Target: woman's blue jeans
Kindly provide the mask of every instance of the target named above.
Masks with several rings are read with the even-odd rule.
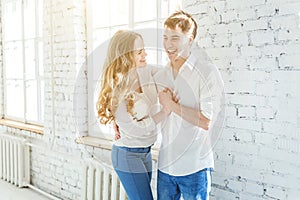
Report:
[[[112,153],[112,163],[115,170],[125,190],[129,200],[153,200],[153,197],[150,184],[151,180],[152,172],[152,164],[151,147],[143,148],[136,148],[120,147],[113,144]]]

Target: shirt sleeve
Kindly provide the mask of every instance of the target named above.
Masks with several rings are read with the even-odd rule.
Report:
[[[146,137],[153,136],[152,132],[156,129],[156,125],[154,121],[150,116],[146,116],[142,119],[138,119],[133,116],[127,112],[127,110],[125,102],[124,101],[120,103],[116,113],[116,123],[118,124],[121,134],[125,134],[131,137],[141,138]]]
[[[216,66],[212,64],[208,64],[205,68],[206,68],[206,71],[203,77],[202,82],[200,89],[200,105],[201,111],[203,115],[211,120],[221,111],[221,106],[223,106],[224,94],[224,84],[221,76]]]

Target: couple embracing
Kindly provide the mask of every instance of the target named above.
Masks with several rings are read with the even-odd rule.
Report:
[[[164,25],[163,45],[169,59],[168,64],[163,68],[152,67],[147,65],[143,39],[141,35],[132,31],[118,31],[112,38],[109,45],[101,81],[100,93],[97,104],[98,116],[102,124],[114,123],[116,130],[116,139],[112,149],[112,164],[127,194],[129,200],[152,200],[153,196],[150,183],[152,175],[152,164],[151,147],[155,142],[160,131],[162,138],[158,161],[157,194],[158,200],[170,200],[182,198],[186,200],[208,200],[211,187],[211,172],[214,166],[212,147],[218,131],[214,130],[218,121],[218,117],[222,111],[223,83],[221,76],[217,68],[209,59],[205,59],[201,50],[191,47],[197,34],[197,24],[190,14],[183,11],[177,11],[165,20]]]

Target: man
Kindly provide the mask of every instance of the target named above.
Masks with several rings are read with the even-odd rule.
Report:
[[[160,149],[158,164],[157,192],[158,200],[170,200],[183,198],[185,200],[205,200],[209,199],[209,193],[211,189],[211,171],[214,166],[212,147],[220,131],[220,121],[222,124],[223,93],[223,82],[218,70],[199,48],[193,49],[192,45],[197,33],[197,25],[194,19],[187,12],[179,11],[171,15],[164,23],[164,48],[169,58],[169,62],[166,67],[155,74],[154,79],[160,91],[158,96],[161,105],[166,107],[172,112],[163,124],[161,131],[162,135],[162,143]]]

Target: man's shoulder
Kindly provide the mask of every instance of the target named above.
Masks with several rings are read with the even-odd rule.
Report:
[[[192,54],[195,58],[195,65],[196,69],[203,71],[204,70],[213,71],[217,70],[217,66],[214,64],[212,60],[204,49],[199,47],[195,47],[191,49]]]

